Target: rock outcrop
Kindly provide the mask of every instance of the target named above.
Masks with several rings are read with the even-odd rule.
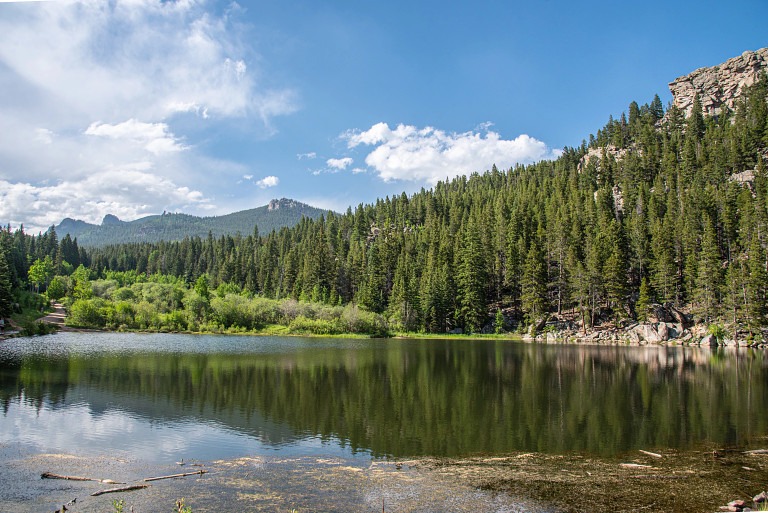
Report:
[[[674,105],[683,111],[686,117],[690,114],[695,95],[698,94],[705,115],[716,115],[720,113],[725,105],[732,110],[743,87],[752,85],[761,73],[768,69],[768,47],[755,51],[748,51],[737,57],[732,58],[721,64],[713,67],[700,68],[687,75],[677,78],[668,85],[673,96]]]

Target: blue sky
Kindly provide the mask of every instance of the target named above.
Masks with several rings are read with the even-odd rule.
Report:
[[[680,75],[768,45],[768,3],[763,0],[722,2],[510,1],[439,2],[433,1],[260,1],[56,0],[0,3],[0,217],[0,221],[36,232],[68,216],[98,223],[107,212],[127,220],[167,210],[211,216],[263,205],[272,198],[288,197],[338,211],[388,195],[414,192],[447,177],[554,157],[565,146],[576,146],[633,102],[646,103],[659,93],[665,105],[671,98],[666,84]]]

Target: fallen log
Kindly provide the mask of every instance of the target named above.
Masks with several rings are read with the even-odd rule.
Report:
[[[626,468],[631,468],[636,469],[641,468],[646,469],[650,469],[654,468],[654,467],[647,465],[632,463],[621,463],[620,466]]]
[[[148,488],[151,485],[144,485],[141,484],[137,485],[133,485],[122,487],[103,490],[98,491],[91,494],[91,496],[97,496],[109,493],[114,493],[130,491]]]
[[[176,478],[189,476],[194,475],[200,475],[204,474],[209,471],[202,469],[201,470],[193,472],[184,473],[164,476],[154,477],[142,479],[145,482],[155,481],[158,480]]]
[[[753,455],[768,455],[768,449],[758,449],[754,450],[744,451],[744,454]]]
[[[639,450],[639,452],[640,452],[649,456],[650,456],[661,459],[662,457],[662,455],[657,453],[655,453],[648,451],[643,450]]]
[[[49,472],[45,472],[41,474],[41,479],[57,479],[79,481],[90,481],[99,482],[105,484],[123,484],[125,483],[120,483],[113,480],[107,479],[90,478],[86,477],[60,475]]]
[[[634,475],[629,477],[635,479],[658,480],[678,480],[687,479],[691,477],[687,475],[674,476],[666,475]]]

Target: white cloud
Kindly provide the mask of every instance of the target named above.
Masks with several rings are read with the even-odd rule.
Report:
[[[326,163],[328,167],[337,170],[344,170],[354,162],[352,158],[347,157],[338,159],[336,158],[327,159]]]
[[[43,128],[36,128],[35,131],[36,136],[35,138],[36,140],[45,144],[51,144],[53,141],[53,136],[54,134],[51,130]]]
[[[0,180],[0,217],[16,227],[23,223],[29,232],[36,232],[58,223],[65,217],[71,217],[98,224],[105,214],[111,213],[123,219],[133,219],[163,210],[176,211],[187,211],[191,208],[207,210],[212,208],[208,199],[199,191],[172,182],[153,173],[152,164],[148,162],[138,162],[133,164],[93,174],[83,179],[64,180],[55,184],[33,184]]]
[[[279,183],[279,178],[275,176],[270,175],[265,177],[262,179],[255,182],[256,185],[263,189],[277,186]]]
[[[263,88],[257,80],[258,72],[250,70],[245,59],[259,59],[248,50],[244,29],[230,13],[218,17],[206,10],[206,1],[179,1],[141,0],[128,2],[52,2],[10,10],[0,21],[0,60],[34,91],[56,99],[57,104],[71,108],[94,119],[105,119],[105,113],[113,113],[112,120],[133,117],[156,120],[174,113],[207,110],[211,115],[225,116],[254,114],[268,121],[273,116],[293,112],[296,107],[293,91]]]
[[[393,130],[385,123],[378,123],[365,131],[349,131],[342,135],[350,149],[360,146],[371,146],[375,147],[366,155],[365,163],[377,173],[383,181],[404,180],[434,185],[439,181],[459,175],[485,171],[495,164],[501,169],[507,169],[519,163],[530,163],[544,159],[555,158],[558,152],[551,149],[544,143],[524,134],[510,140],[502,139],[498,133],[484,130],[491,125],[481,124],[481,130],[462,133],[449,133],[432,127],[418,128],[414,126],[400,124]]]
[[[307,159],[311,160],[317,158],[317,156],[316,152],[309,152],[307,153],[297,154],[297,159],[300,160]]]
[[[93,219],[92,214],[73,199],[86,201],[100,216],[105,207],[99,200],[100,195],[109,196],[110,212],[127,218],[187,204],[203,210],[212,206],[196,196],[203,189],[211,199],[249,169],[239,164],[209,157],[204,152],[210,133],[220,134],[237,117],[237,125],[260,137],[273,132],[273,117],[289,114],[298,108],[295,91],[266,85],[265,61],[253,49],[253,28],[242,23],[243,16],[235,4],[222,11],[209,0],[122,0],[116,1],[76,0],[32,3],[3,3],[0,19],[0,81],[3,85],[0,108],[0,181],[33,203],[26,205],[3,192],[0,221],[44,226],[60,215]],[[135,168],[137,161],[150,163],[142,172],[170,196],[139,195],[129,183],[121,189],[109,188],[113,180],[92,181],[92,177],[103,177]],[[95,188],[68,201],[59,191],[85,186]],[[54,197],[68,208],[61,208],[47,197]],[[50,214],[35,207],[46,204]]]
[[[83,132],[87,135],[105,137],[117,140],[121,139],[133,141],[141,145],[148,151],[156,155],[163,153],[175,152],[185,149],[168,129],[168,125],[164,123],[148,123],[140,122],[134,119],[114,125],[96,122],[92,124]]]
[[[249,181],[253,179],[253,175],[247,174],[242,176],[243,179]]]

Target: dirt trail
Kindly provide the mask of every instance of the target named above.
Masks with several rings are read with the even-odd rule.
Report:
[[[52,305],[54,309],[51,313],[37,320],[39,322],[43,322],[55,325],[60,328],[64,328],[65,324],[66,313],[64,307],[59,302],[54,302]]]

